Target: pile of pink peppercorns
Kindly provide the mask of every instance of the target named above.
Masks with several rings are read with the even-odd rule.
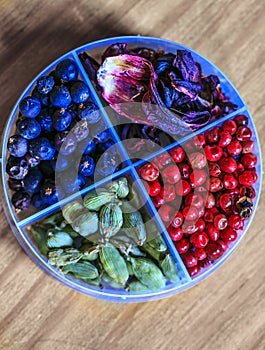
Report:
[[[169,151],[161,154],[139,168],[138,172],[162,220],[166,226],[168,232],[190,275],[194,276],[200,272],[202,268],[208,268],[228,249],[229,243],[235,241],[238,236],[238,231],[243,230],[245,221],[251,215],[253,206],[253,199],[256,195],[253,185],[258,179],[255,167],[257,163],[257,157],[254,153],[254,142],[251,138],[252,132],[248,125],[248,118],[244,115],[238,115],[232,120],[226,120],[222,124],[204,132],[204,134],[197,135],[183,145],[175,147]]]

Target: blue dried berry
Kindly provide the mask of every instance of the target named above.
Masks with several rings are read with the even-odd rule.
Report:
[[[23,189],[23,184],[21,180],[17,180],[10,178],[8,181],[8,185],[10,189],[14,191],[18,191],[22,189]]]
[[[74,61],[69,59],[66,59],[62,61],[56,66],[55,73],[55,75],[60,79],[67,82],[72,80],[76,80],[78,75],[78,70],[77,65]]]
[[[102,176],[107,176],[113,174],[116,170],[116,169],[120,162],[120,158],[119,157],[114,149],[108,149],[102,154],[97,163],[97,173],[98,173]]]
[[[96,145],[95,146],[95,141],[92,139],[87,139],[86,142],[86,147],[83,153],[84,155],[88,155],[89,154],[94,150]]]
[[[57,86],[51,91],[50,96],[50,100],[52,104],[53,105],[59,108],[66,108],[70,105],[71,101],[71,96],[69,91],[66,86],[62,85],[61,86]]]
[[[53,120],[50,112],[48,108],[44,108],[40,113],[40,114],[37,119],[40,124],[43,131],[46,131],[51,132],[53,128]]]
[[[97,142],[100,143],[106,142],[110,137],[111,137],[110,132],[105,123],[101,120],[93,129],[93,135]]]
[[[27,117],[28,118],[35,118],[40,113],[41,109],[41,105],[40,101],[37,98],[28,96],[24,98],[23,98],[20,103],[19,105],[19,109],[23,116]]]
[[[72,115],[66,110],[61,110],[63,111],[57,110],[56,110],[52,117],[53,121],[53,126],[55,130],[60,131],[64,131],[70,126],[72,119]]]
[[[55,137],[54,141],[56,150],[57,150],[64,155],[68,155],[74,152],[77,146],[77,141],[75,136],[72,132],[64,131],[66,132],[62,132],[55,135]]]
[[[27,161],[29,167],[32,168],[33,168],[39,165],[41,161],[42,160],[33,157],[28,154],[25,157]]]
[[[100,151],[103,152],[104,152],[109,148],[115,144],[113,140],[110,139],[104,143],[97,144],[99,145],[97,146]]]
[[[34,170],[29,171],[27,175],[24,179],[23,181],[24,185],[24,189],[28,192],[33,193],[35,193],[39,191],[40,184],[42,179],[42,175],[41,171],[37,170],[34,169]]]
[[[41,102],[42,106],[46,106],[45,107],[49,105],[50,101],[49,100],[49,95],[45,95],[40,93],[37,88],[37,85],[33,90],[31,95],[33,95],[31,96],[37,99]]]
[[[11,201],[14,206],[17,210],[18,211],[23,211],[29,209],[31,202],[31,198],[29,194],[27,192],[23,191],[19,191],[14,193],[11,199]]]
[[[10,156],[7,162],[6,169],[7,174],[12,178],[17,180],[21,180],[27,175],[28,171],[28,166],[27,162],[25,158],[19,158],[11,156]]]
[[[55,153],[55,149],[52,146],[47,138],[41,137],[31,141],[29,148],[29,152],[32,157],[37,158],[43,160],[51,160],[53,157]]]
[[[28,144],[27,140],[19,135],[14,135],[9,138],[7,145],[8,150],[12,156],[13,155],[15,157],[23,157],[27,152],[28,148]]]
[[[87,101],[90,95],[89,89],[86,84],[82,81],[77,81],[73,83],[73,84],[70,91],[71,92],[71,96],[73,101],[78,104]]]
[[[48,180],[41,186],[40,191],[40,195],[44,202],[45,203],[51,205],[57,202],[58,202],[59,199],[62,199],[62,194],[60,190],[55,186],[55,182],[51,180]]]
[[[42,94],[46,95],[52,90],[54,85],[54,81],[53,77],[49,76],[41,76],[37,81],[37,88],[40,94]]]
[[[88,124],[92,124],[96,123],[100,120],[101,116],[100,110],[99,109],[93,102],[88,101],[84,103],[79,105],[78,110],[78,115],[80,119],[87,121]]]
[[[38,209],[42,209],[46,207],[46,204],[44,200],[39,193],[32,195],[31,203],[34,207]]]
[[[17,124],[17,128],[19,135],[20,135],[24,138],[30,140],[37,138],[40,135],[41,131],[41,127],[39,123],[34,119],[30,119],[26,118],[25,119],[19,120]]]
[[[93,158],[89,156],[86,155],[81,158],[81,161],[79,165],[79,172],[85,176],[90,176],[94,173],[95,167],[95,163]]]
[[[71,162],[70,163],[69,159],[65,156],[60,155],[60,157],[51,161],[51,165],[54,171],[62,172],[62,171],[66,170],[69,166]]]

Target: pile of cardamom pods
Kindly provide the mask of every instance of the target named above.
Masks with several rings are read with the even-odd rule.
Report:
[[[165,287],[167,282],[180,283],[180,276],[175,262],[169,251],[161,234],[152,232],[151,240],[147,234],[142,212],[135,209],[134,203],[138,202],[137,195],[129,186],[126,177],[121,177],[103,188],[97,189],[87,194],[82,201],[74,201],[63,207],[62,211],[46,218],[30,227],[31,232],[38,246],[39,251],[48,258],[48,263],[56,267],[64,274],[93,286],[118,288],[122,288],[129,292],[141,292],[151,290],[157,290]]]

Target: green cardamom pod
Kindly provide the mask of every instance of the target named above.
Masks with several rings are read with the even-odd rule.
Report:
[[[65,249],[59,249],[51,251],[48,252],[48,263],[49,263],[58,267],[64,266],[69,264],[78,262],[83,256],[81,252],[76,249],[72,248],[69,248]]]
[[[161,235],[158,235],[158,236],[151,240],[144,243],[142,247],[145,251],[155,259],[159,261],[164,258],[165,254],[167,250],[167,247],[165,242]]]
[[[87,194],[84,198],[84,206],[88,209],[94,211],[99,211],[102,206],[114,200],[115,196],[115,194],[113,193],[111,193],[103,189],[97,189]]]
[[[101,283],[101,278],[99,276],[94,279],[85,279],[82,281],[91,286],[96,286],[102,288],[103,288],[102,284]]]
[[[128,259],[132,264],[133,271],[137,279],[151,290],[157,290],[165,287],[165,283],[166,281],[161,271],[151,260],[144,258],[133,258],[131,257]]]
[[[118,233],[120,230],[122,226],[123,222],[123,218],[122,211],[119,205],[114,203],[110,203],[108,204],[103,206],[100,211],[99,230],[102,237],[107,238],[111,237]]]
[[[134,208],[128,201],[123,201],[122,203],[123,219],[123,224],[122,229],[126,232],[127,236],[132,237],[138,245],[142,245],[145,242],[146,238],[146,232],[144,223],[142,219],[141,213]]]
[[[160,265],[164,274],[169,281],[174,282],[180,281],[179,274],[176,264],[173,258],[170,254],[167,254],[165,258],[162,260]]]
[[[65,274],[71,273],[70,274],[77,279],[85,280],[88,279],[94,279],[98,277],[99,275],[97,268],[94,265],[87,261],[78,261],[80,262],[72,263],[62,267],[61,271]]]
[[[61,231],[52,230],[48,230],[47,234],[48,236],[47,242],[47,246],[50,248],[54,248],[71,247],[73,243],[73,240],[69,234],[65,232]]]
[[[62,208],[62,213],[65,220],[70,224],[79,216],[84,213],[85,213],[85,209],[83,205],[78,201],[74,201],[70,203],[69,203]]]
[[[129,193],[128,180],[124,177],[121,178],[112,182],[106,186],[109,191],[117,194],[118,197],[122,199],[127,197]]]
[[[147,291],[148,289],[148,287],[140,282],[141,281],[133,280],[129,282],[128,287],[128,291],[131,292],[140,292]]]
[[[80,251],[84,254],[82,258],[82,260],[86,260],[91,261],[97,260],[98,256],[98,254],[99,250],[98,250],[97,246],[93,246],[93,244],[86,243],[80,247]]]
[[[43,229],[37,226],[32,226],[30,229],[31,232],[35,241],[36,241],[38,248],[41,254],[42,254],[45,256],[47,256],[48,252],[47,241],[47,235],[46,230]]]
[[[67,233],[73,238],[80,237],[80,235],[75,231],[73,229],[71,226],[72,225],[67,225],[65,226],[63,227],[65,228],[62,228],[63,231]]]
[[[58,226],[63,220],[63,217],[61,212],[57,212],[59,213],[56,213],[43,219],[41,222],[42,225],[45,225],[50,224],[54,226]]]
[[[114,279],[117,283],[125,284],[126,282],[129,277],[129,273],[127,267],[125,259],[121,256],[117,248],[110,244],[107,245],[102,247],[99,252],[100,260],[104,269],[110,277]]]
[[[109,276],[105,271],[102,275],[102,280],[108,284],[110,286],[114,288],[116,288],[120,289],[125,287],[125,284],[120,283],[115,280]]]
[[[86,212],[75,218],[71,224],[72,228],[82,236],[84,237],[88,237],[90,235],[94,233],[98,230],[98,218],[97,213],[93,212],[89,212],[86,208]]]
[[[126,262],[126,263],[128,271],[130,276],[134,276],[134,272],[133,271],[131,261],[130,263],[127,259]]]

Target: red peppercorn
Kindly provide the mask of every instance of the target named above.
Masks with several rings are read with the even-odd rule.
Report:
[[[164,181],[170,184],[174,184],[178,182],[179,181],[181,177],[178,167],[175,165],[168,165],[167,167],[162,170],[162,177],[163,181]]]
[[[200,169],[204,168],[207,162],[206,158],[204,154],[205,153],[200,152],[197,152],[189,154],[188,159],[190,163],[192,168],[196,168]]]
[[[215,196],[212,194],[214,193],[208,192],[205,203],[205,207],[207,208],[211,208],[215,207],[216,202],[215,200]]]
[[[192,234],[197,231],[198,231],[198,227],[193,222],[189,221],[185,221],[182,226],[182,230],[184,234],[188,235]]]
[[[178,146],[174,148],[169,152],[171,156],[174,161],[174,162],[179,163],[183,161],[185,157],[185,152],[182,147]]]
[[[167,229],[168,232],[173,242],[174,241],[180,241],[183,237],[183,232],[181,228],[180,227],[176,228],[171,225],[169,225]]]
[[[206,172],[204,170],[200,169],[194,169],[190,176],[190,180],[191,186],[192,188],[200,186],[204,184],[206,180]]]
[[[167,202],[171,202],[175,200],[176,195],[175,191],[175,187],[173,185],[165,184],[165,186],[161,189],[160,196]]]
[[[224,252],[228,249],[228,243],[227,243],[220,239],[219,240],[218,238],[217,243],[220,244]]]
[[[207,255],[204,249],[200,248],[201,249],[196,249],[193,254],[199,261],[204,260],[207,256]]]
[[[165,202],[164,198],[163,198],[160,196],[155,196],[157,197],[153,197],[151,198],[153,202],[155,207],[158,209],[163,205],[165,204]]]
[[[188,164],[183,163],[179,163],[181,164],[178,164],[179,170],[182,177],[182,178],[187,179],[189,178],[191,171],[191,169]]]
[[[176,243],[175,244],[177,250],[179,254],[185,254],[189,249],[190,244],[189,243],[187,239],[184,238],[182,239]]]
[[[225,213],[230,214],[233,212],[234,202],[233,198],[231,193],[223,193],[219,198],[219,205],[220,207]]]
[[[221,147],[217,145],[211,146],[208,145],[204,147],[204,149],[205,155],[208,161],[214,162],[219,161],[223,154],[223,151]]]
[[[188,206],[184,207],[182,211],[183,217],[187,220],[192,221],[196,221],[198,218],[198,212],[196,208],[197,207],[191,206]]]
[[[208,223],[209,222],[213,222],[215,213],[210,209],[206,209],[205,212],[204,217],[204,221]]]
[[[196,266],[191,267],[187,269],[191,277],[195,276],[196,275],[200,272],[201,269],[200,266],[196,265]]]
[[[202,248],[206,247],[209,241],[209,239],[205,232],[197,232],[192,235],[191,235],[190,239],[190,243],[196,248]]]
[[[211,176],[215,177],[219,177],[221,174],[222,173],[220,167],[218,163],[209,162],[208,164],[209,174]]]
[[[227,158],[222,158],[219,163],[220,167],[220,169],[224,172],[228,173],[232,173],[236,171],[237,167],[237,163],[235,159],[231,157],[225,157]]]
[[[176,184],[175,189],[176,193],[180,196],[186,196],[190,193],[191,189],[190,183],[185,180],[182,180],[180,181]]]
[[[159,214],[161,218],[164,222],[169,223],[171,222],[174,216],[174,208],[166,204],[159,209]]]
[[[203,230],[204,232],[205,224],[205,223],[203,219],[201,218],[196,222],[195,226],[196,225],[197,228],[198,226],[198,230],[202,232]]]
[[[226,147],[231,143],[232,139],[232,135],[227,131],[222,131],[220,134],[220,139],[218,144],[219,146],[224,148],[225,147]]]
[[[147,184],[147,188],[149,195],[153,197],[153,196],[157,196],[160,192],[161,190],[161,186],[159,182],[160,181],[154,181],[152,182],[148,182]]]
[[[232,227],[228,227],[222,231],[221,234],[221,239],[226,243],[230,243],[228,242],[235,241],[237,239],[237,235],[236,231],[231,228]]]
[[[246,169],[254,168],[256,166],[257,162],[257,156],[255,154],[251,153],[246,153],[248,154],[244,154],[241,158],[241,161],[243,165]]]
[[[195,208],[199,208],[203,206],[204,204],[204,200],[202,196],[200,194],[196,193],[190,193],[185,199],[185,205],[187,206],[191,205],[197,207]]]
[[[222,181],[219,178],[215,177],[210,177],[207,182],[207,188],[208,188],[210,192],[215,192],[220,191],[223,187]]]
[[[237,169],[234,173],[235,177],[237,177],[242,173],[243,173],[245,169],[244,168],[243,164],[239,162],[237,164]]]
[[[257,181],[258,177],[255,171],[251,170],[247,170],[240,174],[239,177],[239,183],[242,185],[249,187],[251,186]]]
[[[225,174],[223,178],[223,187],[226,189],[233,189],[237,187],[238,183],[238,182],[235,177],[231,174]]]
[[[195,136],[194,136],[192,140],[195,146],[195,148],[198,148],[199,149],[206,144],[204,135],[200,134]]]
[[[181,212],[177,212],[174,217],[171,223],[172,226],[176,228],[180,227],[182,225],[183,221],[183,216]]]
[[[228,224],[228,221],[225,215],[223,214],[219,214],[214,217],[214,225],[217,229],[222,230],[226,228]]]
[[[252,138],[252,133],[251,129],[246,126],[240,126],[237,130],[236,135],[236,139],[239,141],[243,141],[250,140],[251,136]]]
[[[154,164],[148,163],[144,165],[139,169],[139,176],[143,179],[147,181],[156,181],[159,176],[159,171],[157,167]]]
[[[186,267],[190,267],[189,268],[197,265],[198,261],[197,258],[191,253],[189,252],[184,255],[183,256],[182,258]]]
[[[233,120],[226,120],[222,125],[222,130],[229,132],[231,135],[235,134],[235,133],[237,129],[237,125],[235,121]]]
[[[154,162],[157,167],[161,170],[162,169],[171,163],[172,163],[172,160],[169,154],[167,153],[163,153],[159,155],[154,158]]]
[[[242,144],[242,152],[243,154],[252,153],[254,149],[254,141],[250,140],[245,140],[247,141],[244,141],[240,144]]]
[[[224,251],[223,251],[222,247],[219,243],[215,242],[210,242],[206,248],[205,249],[205,250],[207,254],[208,259],[212,260],[216,260],[222,256]]]
[[[231,215],[228,219],[228,225],[232,228],[236,230],[239,230],[241,228],[242,222],[243,221],[240,215],[236,214]]]
[[[240,186],[239,193],[240,197],[246,196],[252,199],[255,198],[256,194],[256,193],[255,189],[251,186],[252,187]]]
[[[203,260],[198,262],[198,265],[204,268],[209,268],[213,265],[214,261],[207,258]]]
[[[200,208],[198,208],[198,217],[201,218],[205,213],[205,207],[204,206]]]
[[[240,142],[235,140],[236,141],[233,141],[227,146],[227,150],[230,155],[235,156],[239,155],[242,151],[242,146]]]
[[[240,115],[242,114],[238,115],[234,118],[234,120],[237,124],[239,126],[244,125],[248,125],[248,118],[244,115]]]
[[[216,228],[214,224],[210,223],[208,223],[205,228],[205,232],[211,241],[217,241],[220,235],[220,232],[218,228]]]
[[[214,127],[213,129],[205,131],[204,135],[206,142],[211,143],[217,143],[219,141],[220,135],[220,131],[219,127],[215,126],[217,127]]]

